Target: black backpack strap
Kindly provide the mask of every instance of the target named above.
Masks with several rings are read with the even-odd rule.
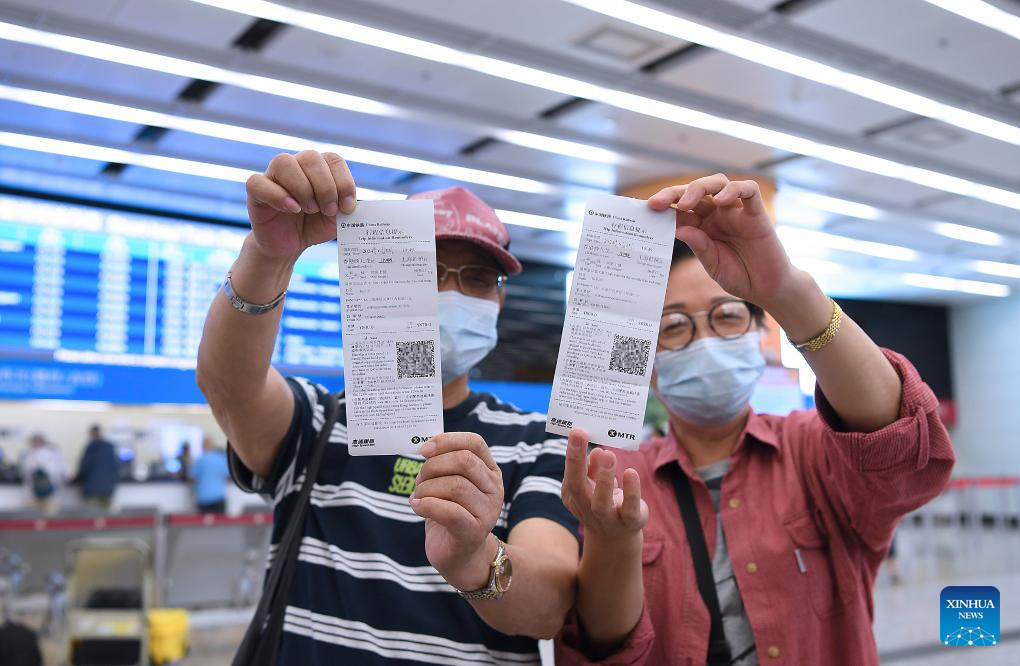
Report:
[[[704,534],[695,502],[690,480],[679,465],[672,465],[671,469],[673,477],[673,482],[693,561],[699,592],[709,612],[711,620],[707,666],[728,666],[731,662],[730,650],[724,634],[722,618],[712,566]]]
[[[328,393],[324,408],[324,424],[316,439],[308,462],[305,469],[305,477],[286,528],[278,544],[276,555],[266,579],[263,592],[251,622],[231,666],[276,666],[279,646],[282,636],[284,616],[303,534],[311,490],[317,477],[328,442],[339,413],[339,401],[334,395]]]

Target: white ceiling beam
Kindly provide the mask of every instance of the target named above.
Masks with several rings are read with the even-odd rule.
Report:
[[[246,180],[254,170],[231,164],[214,163],[181,155],[132,150],[107,144],[32,134],[0,131],[0,145],[25,150],[71,156],[82,159],[121,163],[169,172],[240,183]],[[820,250],[867,256],[886,261],[908,264],[929,263],[940,260],[951,266],[961,265],[960,259],[947,260],[937,255],[927,255],[909,248],[856,239],[834,233],[804,230],[791,227],[780,227],[781,237],[793,256],[810,262],[819,260],[813,256]],[[580,225],[578,221],[497,209],[497,213],[505,216],[508,224],[542,230],[563,232],[577,238]],[[959,288],[952,290],[989,295],[1009,295],[1009,285],[914,273],[919,276],[913,286],[929,286],[921,283],[930,276],[929,283],[947,285],[954,281]],[[1011,265],[975,259],[962,265],[964,269],[1011,279],[1013,275],[1005,268]],[[397,193],[358,188],[362,194],[375,198],[394,198]],[[564,252],[573,252],[573,248],[565,247]]]
[[[813,137],[804,132],[779,128],[717,115],[713,112],[632,92],[591,76],[581,78],[562,73],[549,66],[542,68],[460,49],[433,41],[357,23],[267,0],[191,0],[199,3],[260,18],[276,21],[334,37],[542,89],[586,99],[631,112],[743,140],[796,154],[808,156],[862,171],[900,180],[1020,210],[1020,192],[986,183],[998,179],[990,174],[987,178],[973,179],[956,175],[947,170],[936,170],[919,166],[916,159],[900,161],[887,150],[880,150],[876,146],[857,148],[848,143]]]
[[[442,46],[437,53],[427,48],[424,54],[447,61],[463,56],[468,59],[461,65],[468,67],[478,64],[485,73],[514,80],[520,75],[526,75],[520,82],[583,97],[642,114],[847,166],[859,170],[915,183],[961,196],[971,197],[1020,210],[1020,192],[986,183],[1000,181],[994,176],[961,176],[946,170],[939,171],[841,145],[737,120],[581,80]],[[202,51],[202,62],[158,52],[153,48],[135,48],[114,43],[113,32],[121,42],[125,36],[107,27],[90,26],[62,17],[47,18],[47,31],[16,23],[0,21],[0,38],[183,76],[216,81],[268,94],[273,94],[349,109],[352,105],[362,112],[404,117],[407,110],[361,98],[349,99],[350,95],[295,82],[259,75],[234,67],[207,64],[206,55],[214,62],[224,60],[221,53]],[[366,27],[370,32],[359,36],[365,39],[379,38],[384,31]],[[422,42],[413,38],[405,38],[401,44]]]
[[[1015,39],[1020,40],[1020,15],[1014,14],[983,0],[924,0],[930,4],[987,27],[1000,32]]]
[[[159,103],[149,102],[147,106],[134,106],[53,92],[30,89],[0,84],[0,99],[60,110],[72,109],[77,113],[137,124],[157,126],[227,140],[256,144],[284,150],[299,150],[307,148],[336,151],[353,161],[392,167],[409,165],[401,161],[411,159],[416,167],[429,166],[438,175],[450,175],[451,166],[438,162],[383,153],[383,159],[372,159],[379,155],[370,149],[328,143],[317,137],[298,137],[281,133],[270,127],[258,128],[225,122],[222,118],[196,117],[202,113],[194,108],[189,116],[173,113],[170,104],[160,110],[154,109]],[[872,205],[794,188],[784,189],[781,196],[792,197],[801,204],[845,217],[870,220],[888,218],[890,213]],[[241,180],[249,172],[233,167],[218,165],[193,167],[187,162],[177,162],[154,157],[138,165],[229,180]],[[923,220],[924,228],[934,233],[953,238],[988,245],[1001,245],[1006,239],[993,232],[942,221]],[[843,249],[888,258],[912,261],[918,258],[913,250],[871,242],[846,239],[837,235],[828,245],[834,249]],[[573,228],[561,220],[512,211],[507,211],[508,222],[539,229],[572,232]],[[110,161],[124,161],[133,157],[116,148],[108,147],[82,153],[81,149],[72,147],[69,154],[94,156],[110,150]],[[484,178],[472,173],[466,174],[492,186],[517,176],[483,171]],[[31,141],[20,139],[9,144],[15,147],[26,147]],[[561,185],[549,184],[549,192],[563,191]],[[583,197],[586,191],[575,187],[574,196]],[[58,153],[65,144],[56,143],[53,150]],[[788,228],[791,234],[800,232]],[[994,235],[996,243],[989,242]]]
[[[913,114],[937,120],[992,139],[1020,146],[1020,127],[934,98],[809,57],[741,36],[733,32],[628,0],[561,0],[568,3],[613,19],[716,50],[749,62],[844,91]],[[218,5],[231,0],[192,0],[198,2]]]
[[[481,137],[492,137],[511,144],[559,155],[567,155],[617,164],[662,164],[664,169],[679,162],[683,167],[707,172],[723,170],[725,164],[672,150],[657,149],[623,140],[570,129],[539,119],[523,119],[489,110],[484,111],[386,86],[383,81],[371,84],[334,75],[328,76],[265,60],[254,55],[184,44],[148,35],[143,36],[110,26],[102,26],[61,15],[46,15],[43,21],[36,20],[38,14],[0,5],[0,38],[188,78],[203,79],[252,91],[353,112],[445,127]],[[45,23],[46,30],[36,29],[37,23]]]
[[[379,151],[379,146],[352,140],[344,136],[309,134],[300,137],[273,125],[238,119],[192,106],[88,93],[75,88],[42,84],[15,78],[12,85],[0,84],[0,99],[41,107],[144,125],[151,125],[216,138],[297,151],[309,148],[335,151],[351,161],[390,167],[412,165],[400,160],[411,159],[414,166],[435,168],[429,173],[450,176],[452,169],[471,169],[470,162],[443,156],[418,153],[397,155]],[[979,223],[926,214],[922,211],[903,209],[876,202],[864,202],[854,198],[821,193],[790,183],[791,187],[780,187],[780,196],[794,198],[799,204],[847,218],[867,220],[901,220],[917,224],[938,235],[968,242],[994,246],[1019,239],[974,226]],[[549,182],[538,179],[539,184],[548,186],[548,193],[568,193],[580,198],[590,191],[605,191],[600,186],[584,183]],[[504,178],[518,178],[529,174],[482,171],[478,179],[490,184]]]

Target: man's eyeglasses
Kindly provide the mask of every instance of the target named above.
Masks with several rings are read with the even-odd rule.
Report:
[[[449,274],[455,274],[459,290],[466,295],[484,298],[491,298],[498,295],[505,286],[507,276],[501,272],[489,266],[477,265],[468,265],[457,268],[451,268],[441,262],[437,262],[437,270],[438,286],[443,286]]]
[[[659,346],[668,350],[676,350],[685,348],[695,339],[697,332],[696,319],[703,317],[707,319],[709,327],[716,336],[726,339],[735,339],[745,334],[750,330],[753,319],[749,304],[741,300],[720,301],[708,310],[688,314],[680,311],[664,312],[660,321],[658,341]]]

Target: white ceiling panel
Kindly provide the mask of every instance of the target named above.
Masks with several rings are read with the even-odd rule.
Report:
[[[171,37],[176,41],[210,47],[226,47],[256,19],[247,16],[181,0],[163,0],[159,3],[148,0],[121,0],[110,21],[114,26],[157,37]]]
[[[777,181],[782,181],[823,192],[841,192],[845,198],[859,197],[863,200],[877,200],[902,208],[912,208],[934,197],[951,197],[943,192],[904,181],[883,177],[832,163],[810,158],[799,158],[775,166],[768,170]]]
[[[67,79],[66,73],[78,59],[76,55],[30,46],[26,46],[12,42],[0,40],[0,73],[7,74],[18,74],[55,80]]]
[[[403,12],[410,12],[431,19],[437,19],[473,31],[489,32],[500,38],[517,42],[620,71],[633,71],[638,66],[688,44],[683,41],[637,26],[616,21],[565,2],[545,0],[518,0],[514,2],[499,0],[418,0],[414,3],[403,0],[376,0],[376,4],[387,6]],[[641,54],[630,59],[610,55],[598,49],[600,34],[604,38],[627,48],[624,42],[631,41]]]
[[[676,151],[679,161],[685,156],[730,166],[735,169],[751,169],[754,164],[771,159],[780,155],[779,151],[766,147],[713,133],[682,126],[671,122],[634,113],[613,107],[592,103],[564,115],[556,121],[565,127],[623,140],[661,150]]]
[[[929,155],[947,163],[955,163],[977,170],[984,170],[1015,182],[1020,190],[1020,147],[962,130],[934,120],[926,119],[877,135],[875,141],[900,149],[904,148],[923,154]]]
[[[728,0],[735,4],[740,5],[752,10],[762,12],[766,11],[770,9],[781,2],[781,0]]]
[[[42,13],[53,14],[103,23],[109,20],[123,0],[3,0],[5,4],[21,9],[29,9]]]
[[[40,152],[23,150],[0,146],[0,164],[60,174],[84,176],[98,176],[104,163],[92,160],[88,160]]]
[[[748,106],[759,111],[768,112],[841,132],[856,134],[866,129],[905,116],[903,111],[859,97],[838,89],[810,81],[724,53],[713,51],[699,54],[679,66],[666,69],[659,77],[662,81],[674,86]]]
[[[439,126],[347,111],[301,101],[272,96],[232,87],[219,87],[203,103],[204,108],[238,117],[294,128],[293,133],[302,134],[352,137],[379,144],[391,145],[395,151],[408,146],[414,150],[444,155],[455,155],[462,147],[476,141],[480,136]]]
[[[1005,208],[988,203],[964,198],[957,198],[948,200],[935,202],[923,208],[923,212],[929,213],[934,217],[940,214],[973,221],[981,227],[1016,235],[1020,235],[1020,211]]]
[[[464,184],[440,177],[427,175],[423,175],[412,179],[405,184],[406,191],[414,193],[441,189],[453,186],[461,186],[465,187],[474,193],[493,208],[524,211],[538,214],[557,215],[557,207],[560,199],[538,195],[534,195],[497,188],[474,184]]]
[[[189,158],[214,162],[226,161],[233,165],[250,168],[254,171],[265,170],[272,158],[280,151],[274,148],[222,140],[180,132],[170,132],[159,140],[159,150],[188,156]],[[380,168],[375,166],[351,163],[350,167],[357,183],[367,187],[383,190],[407,172]]]
[[[169,131],[158,140],[158,150],[186,156],[190,159],[231,164],[241,166],[248,166],[254,169],[264,168],[279,151],[273,148],[218,139],[176,131]]]
[[[908,221],[892,219],[870,220],[859,220],[843,218],[826,226],[824,230],[858,239],[906,247],[916,250],[925,254],[946,257],[942,264],[961,264],[967,259],[1001,259],[995,248],[968,243],[941,236],[926,228],[924,221]]]
[[[232,201],[243,200],[245,196],[245,184],[241,183],[203,178],[185,174],[171,173],[134,166],[128,166],[118,178],[118,181],[130,185],[168,190],[224,199]]]
[[[835,39],[840,39],[957,80],[964,84],[992,90],[1016,81],[1018,77],[1016,63],[1020,61],[1020,42],[1002,33],[958,17],[921,0],[828,0],[806,8],[792,17],[793,23],[815,30]]]
[[[100,93],[113,93],[150,100],[168,101],[174,98],[178,92],[189,80],[181,77],[129,66],[125,64],[106,62],[32,46],[23,46],[0,40],[0,74],[16,74],[46,81],[78,87],[86,86]]]
[[[45,135],[69,136],[112,143],[126,143],[132,140],[139,129],[138,125],[44,108],[6,101],[0,101],[0,127],[6,130],[31,134],[38,133]]]
[[[94,88],[103,92],[158,101],[172,101],[184,87],[190,83],[191,79],[115,63],[84,58],[80,58],[68,69],[66,82],[73,85],[80,85],[84,81]]]
[[[613,190],[616,180],[616,170],[613,165],[582,160],[530,149],[504,143],[497,143],[482,148],[473,157],[475,163],[482,167],[497,170],[507,169],[520,170],[539,178],[554,181],[564,181],[596,188]]]
[[[262,53],[263,57],[292,66],[305,68],[326,74],[438,98],[448,103],[458,103],[476,109],[496,111],[521,117],[532,117],[542,110],[563,101],[563,95],[495,78],[460,68],[435,63],[303,30],[291,29],[270,43]]]
[[[677,177],[677,183],[682,182],[679,177],[695,175],[700,175],[704,173],[704,169],[698,169],[696,165],[684,162],[679,159],[669,167],[652,165],[630,164],[619,166],[617,172],[617,190],[623,190],[654,180],[658,180],[664,177]]]

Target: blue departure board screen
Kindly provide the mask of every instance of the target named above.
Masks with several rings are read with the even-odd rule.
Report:
[[[238,252],[247,232],[244,228],[198,223],[0,194],[0,398],[61,398],[133,403],[204,403],[194,381],[196,356],[208,308]],[[342,384],[342,345],[336,245],[332,243],[309,249],[297,264],[289,290],[273,361],[283,372],[306,375],[336,389]]]

